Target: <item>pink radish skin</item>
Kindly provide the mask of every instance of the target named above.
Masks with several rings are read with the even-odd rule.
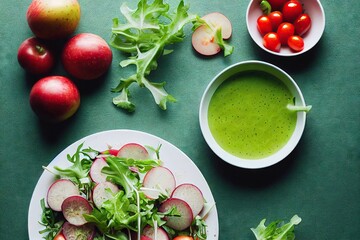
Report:
[[[144,177],[143,182],[143,187],[146,188],[153,189],[156,191],[149,190],[145,190],[143,191],[146,196],[151,199],[156,199],[160,196],[160,192],[155,190],[160,190],[161,192],[165,191],[169,197],[171,193],[172,193],[176,186],[176,183],[175,178],[173,174],[168,168],[159,166],[160,167],[155,167],[148,171]]]
[[[215,42],[216,29],[221,28],[222,35],[223,39],[227,39],[231,37],[232,33],[232,27],[231,23],[228,18],[227,18],[222,14],[218,12],[214,12],[201,17],[212,27],[210,28],[205,25],[201,26],[195,30],[192,36],[192,45],[195,50],[199,53],[203,55],[208,56],[214,55],[220,52],[221,50],[220,46]]]
[[[143,229],[141,240],[151,240],[155,239],[155,234],[155,230],[152,226],[148,225]],[[156,239],[159,240],[170,240],[169,236],[168,235],[165,230],[160,227],[158,228],[157,229],[157,234],[156,232],[157,237]]]
[[[169,199],[162,203],[159,209],[160,212],[165,212],[169,210],[174,207],[177,209],[180,214],[180,216],[179,217],[175,216],[170,216],[166,217],[166,225],[176,230],[181,231],[189,227],[191,224],[193,220],[193,216],[191,207],[184,201],[180,199],[174,198],[169,198]]]
[[[187,203],[188,203],[192,210],[194,218],[196,216],[200,213],[204,206],[204,198],[202,193],[200,189],[196,186],[187,182],[176,187],[172,194],[171,198],[177,198],[183,200]]]
[[[103,167],[108,166],[108,165],[104,159],[102,158],[97,158],[93,163],[90,169],[90,170],[89,174],[91,179],[96,183],[98,183],[105,182],[106,180],[107,175],[101,172]]]
[[[80,193],[78,187],[71,181],[67,179],[59,179],[54,182],[49,188],[48,192],[47,193],[47,201],[48,205],[52,210],[57,211],[61,211],[62,209],[61,208],[63,201],[67,198],[71,196],[80,195]]]
[[[135,143],[128,143],[121,147],[117,155],[118,157],[123,158],[131,158],[139,160],[146,159],[150,158],[149,157],[149,154],[146,149],[146,148],[139,144]]]
[[[215,28],[217,28],[221,27],[221,30],[223,39],[228,39],[231,37],[232,33],[232,25],[230,21],[227,17],[222,14],[218,12],[212,12],[214,13],[210,13],[202,17],[202,19],[206,21],[207,23],[211,25]]]
[[[87,224],[80,226],[76,226],[69,223],[70,222],[66,222],[63,224],[62,231],[64,236],[66,240],[72,240],[83,239],[90,240],[94,239],[95,233],[95,229],[93,225]]]
[[[101,208],[102,204],[109,199],[113,197],[113,195],[117,193],[119,190],[119,188],[114,184],[110,182],[102,182],[100,183],[99,183],[94,187],[92,196],[93,200],[94,203],[97,208]],[[108,189],[113,193],[109,193],[107,189]]]
[[[64,200],[61,208],[65,219],[71,224],[76,226],[80,226],[85,224],[87,222],[83,216],[83,214],[89,214],[92,212],[92,208],[88,201],[84,198],[81,196],[73,196],[69,197]]]

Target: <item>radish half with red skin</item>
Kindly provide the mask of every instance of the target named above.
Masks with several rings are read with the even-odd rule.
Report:
[[[128,143],[121,147],[117,154],[118,157],[123,158],[131,158],[139,160],[149,159],[149,154],[145,147],[139,144],[135,143]]]
[[[142,190],[146,196],[151,199],[156,199],[159,197],[160,193],[164,193],[165,192],[169,197],[171,194],[176,186],[176,182],[175,178],[173,174],[169,169],[165,167],[159,166],[160,167],[155,167],[148,171],[145,175],[143,181],[143,187],[147,189]]]
[[[47,201],[48,205],[52,210],[57,211],[61,211],[62,209],[61,208],[63,201],[67,198],[71,196],[80,195],[80,193],[78,187],[71,181],[67,179],[59,179],[54,182],[49,188],[47,194]]]
[[[180,216],[167,216],[165,217],[166,223],[166,225],[178,231],[182,231],[190,226],[192,222],[194,217],[193,216],[192,210],[188,203],[180,199],[174,198],[170,198],[163,202],[159,208],[160,213],[161,212],[165,212],[171,209],[172,208],[176,208],[177,210],[180,214]]]
[[[78,226],[84,225],[87,222],[84,217],[83,214],[89,214],[92,212],[92,208],[88,200],[81,196],[72,196],[67,198],[63,201],[61,208],[64,216],[64,217],[67,221],[73,225]]]
[[[114,194],[116,194],[119,190],[118,186],[110,182],[102,182],[100,183],[99,183],[94,187],[92,196],[93,200],[94,203],[97,208],[101,208],[102,204],[109,199],[111,199],[112,198]],[[107,192],[110,190],[112,192]]]
[[[194,217],[198,215],[200,213],[204,206],[204,199],[203,195],[201,191],[198,187],[193,184],[188,183],[184,183],[176,187],[172,194],[171,198],[177,198],[183,200],[187,203],[188,203],[192,210],[193,214]]]
[[[141,240],[151,240],[155,239],[155,231],[156,231],[157,240],[170,240],[169,236],[163,228],[159,227],[155,230],[156,229],[148,224],[143,230],[141,238]]]
[[[215,36],[217,28],[221,28],[221,31],[223,39],[227,39],[231,37],[232,33],[232,27],[231,23],[227,17],[222,14],[218,12],[213,12],[202,17],[202,19],[206,21],[210,26],[203,25],[197,28],[192,35],[192,45],[195,50],[199,53],[206,56],[214,55],[220,52],[221,50],[220,46],[215,42]]]
[[[95,235],[95,230],[94,226],[90,224],[86,224],[81,226],[77,226],[73,225],[68,222],[65,222],[62,227],[62,232],[66,240],[75,240],[79,239],[90,240],[94,239]]]
[[[97,158],[93,163],[90,169],[90,170],[89,174],[91,179],[96,183],[106,182],[106,179],[107,175],[101,172],[103,168],[104,167],[108,166],[108,165],[105,160],[106,159],[101,158]]]

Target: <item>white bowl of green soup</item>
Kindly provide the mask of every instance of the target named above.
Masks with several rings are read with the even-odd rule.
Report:
[[[294,80],[286,72],[271,64],[259,61],[244,61],[233,65],[220,72],[208,85],[201,99],[199,116],[201,131],[207,143],[217,156],[235,166],[251,169],[264,168],[275,164],[287,157],[297,145],[302,135],[305,125],[306,113],[312,106],[306,106],[302,93]]]

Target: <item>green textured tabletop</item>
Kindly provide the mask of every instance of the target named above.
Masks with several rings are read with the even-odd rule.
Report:
[[[113,62],[108,74],[101,79],[88,85],[80,84],[81,106],[75,116],[64,123],[53,125],[41,123],[29,107],[29,93],[34,80],[21,69],[17,61],[17,50],[21,42],[32,35],[25,17],[30,0],[2,0],[0,10],[0,90],[0,240],[28,239],[27,221],[28,209],[32,192],[42,172],[42,165],[46,165],[61,151],[76,140],[100,131],[115,129],[132,129],[150,133],[171,142],[191,158],[206,178],[216,201],[219,217],[220,234],[219,239],[255,239],[249,228],[256,226],[264,217],[269,220],[288,219],[297,213],[303,220],[296,230],[296,239],[340,240],[358,239],[360,234],[360,122],[359,39],[360,33],[358,11],[360,2],[355,0],[343,1],[321,1],[326,14],[326,27],[322,39],[312,50],[301,56],[292,58],[281,58],[264,52],[252,41],[247,31],[245,18],[248,1],[232,0],[204,0],[190,1],[190,12],[202,15],[216,11],[224,13],[231,21],[233,26],[233,34],[230,43],[236,48],[231,56],[224,58],[221,54],[211,58],[204,58],[194,52],[191,45],[191,27],[185,29],[187,36],[183,42],[174,46],[174,52],[162,58],[156,71],[152,73],[151,78],[167,81],[166,89],[179,101],[169,104],[166,111],[161,110],[154,104],[151,94],[145,89],[134,90],[132,98],[137,106],[136,113],[128,114],[113,106],[111,100],[114,96],[110,89],[116,86],[119,78],[127,76],[131,70],[122,69],[118,64],[125,56],[113,49]],[[246,170],[237,168],[225,163],[216,156],[207,145],[201,134],[198,117],[200,99],[207,85],[216,74],[227,66],[245,60],[261,60],[277,65],[291,75],[302,90],[306,103],[314,106],[307,118],[307,123],[302,139],[294,151],[282,162],[269,168],[260,170]],[[91,32],[110,40],[112,19],[120,16],[119,8],[123,0],[103,0],[89,1],[79,0],[82,10],[81,21],[75,33]],[[67,75],[59,63],[53,73]],[[169,0],[170,4],[175,5],[177,1]]]

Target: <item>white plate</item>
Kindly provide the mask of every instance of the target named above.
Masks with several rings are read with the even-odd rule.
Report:
[[[67,154],[74,154],[79,144],[84,143],[84,147],[91,147],[97,150],[107,150],[109,145],[114,148],[118,148],[123,145],[129,142],[134,142],[144,145],[156,147],[161,143],[160,155],[160,159],[164,162],[164,166],[168,167],[175,175],[177,185],[187,182],[192,183],[199,187],[202,191],[205,198],[208,203],[215,202],[209,186],[201,172],[188,156],[179,149],[170,143],[160,138],[150,134],[138,131],[128,130],[112,130],[97,133],[86,137],[77,141],[69,146],[53,159],[48,166],[50,169],[54,166],[66,167],[70,165],[66,157]],[[40,223],[42,210],[40,204],[40,199],[45,198],[49,186],[55,181],[54,176],[45,170],[39,179],[32,196],[29,208],[28,221],[28,231],[30,240],[38,240],[43,237],[38,232],[44,228]],[[210,212],[206,220],[208,227],[208,240],[217,240],[219,235],[218,215],[216,205]]]

